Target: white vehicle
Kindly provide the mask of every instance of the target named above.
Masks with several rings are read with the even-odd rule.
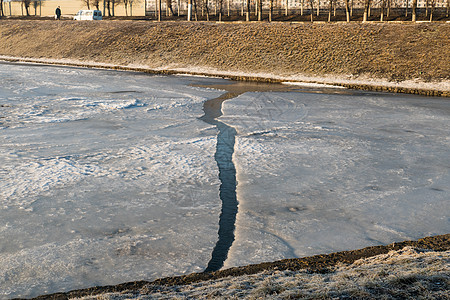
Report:
[[[75,20],[102,20],[102,12],[99,10],[79,10],[77,14],[72,18]]]

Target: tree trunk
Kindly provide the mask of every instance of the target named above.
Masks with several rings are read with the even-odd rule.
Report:
[[[126,15],[127,17],[128,15],[128,13],[127,6],[128,8],[127,1],[124,1],[124,7]]]
[[[385,4],[385,0],[381,0],[381,8],[380,21],[383,22],[384,20],[384,14]]]
[[[408,15],[408,10],[409,2],[410,1],[406,0],[406,4],[405,15],[406,18]]]
[[[450,0],[447,0],[447,5],[446,16],[448,19],[449,15],[450,5]]]
[[[205,4],[206,16],[208,22],[209,20],[209,10],[208,3],[209,5],[208,0],[205,0]]]
[[[448,19],[449,15],[450,5],[450,0],[447,0],[447,5],[446,16]]]
[[[429,4],[429,0],[426,0],[426,12],[425,16],[428,17]]]
[[[388,20],[390,16],[390,14],[391,0],[387,0],[387,11],[386,15],[387,19]]]
[[[246,17],[246,21],[249,22],[250,20],[250,15],[251,11],[250,0],[247,0],[247,1],[246,5],[247,3]]]
[[[168,16],[172,16],[174,15],[172,5],[172,0],[166,0],[166,14],[168,14]]]
[[[430,17],[430,22],[433,22],[433,17],[434,9],[436,6],[436,0],[431,0],[431,4]]]
[[[364,11],[363,18],[363,22],[367,22],[368,20],[369,10],[370,4],[370,0],[365,0]]]
[[[0,0],[0,17],[3,17],[4,16],[3,7],[3,0]]]
[[[349,0],[345,0],[346,10],[346,22],[350,22],[350,17],[349,4]]]
[[[289,12],[289,6],[288,8],[289,2],[289,0],[285,0],[285,16],[288,16]]]
[[[314,0],[310,0],[311,11],[310,12],[310,17],[311,23],[313,22],[314,8],[313,3],[314,5]]]
[[[416,14],[417,0],[413,0],[412,5],[412,22],[416,22]]]
[[[303,16],[304,10],[303,12],[304,6],[304,0],[301,0],[301,16]]]
[[[262,21],[262,0],[258,0],[259,3],[258,8],[258,21]]]
[[[320,0],[317,0],[317,16],[319,16],[320,12]]]
[[[329,0],[329,5],[328,18],[328,22],[331,22],[332,6],[332,1],[334,0]]]
[[[195,0],[193,0],[194,12],[194,20],[197,21],[198,21],[198,16],[197,5],[197,1]]]
[[[270,0],[269,5],[270,6],[269,9],[269,22],[272,22],[273,6],[273,0]]]

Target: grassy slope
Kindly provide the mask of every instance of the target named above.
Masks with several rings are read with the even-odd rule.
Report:
[[[419,78],[423,81],[441,81],[450,79],[450,24],[442,23],[400,24],[362,23],[302,24],[278,23],[225,24],[198,22],[166,22],[160,23],[141,21],[111,21],[93,22],[1,20],[0,25],[0,55],[27,57],[61,58],[121,64],[135,64],[148,66],[152,68],[165,67],[207,67],[221,70],[247,72],[264,72],[279,75],[312,75],[355,76],[364,75],[396,81]]]

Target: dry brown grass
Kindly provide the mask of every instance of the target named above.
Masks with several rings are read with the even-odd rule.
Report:
[[[158,23],[146,21],[107,21],[97,22],[0,20],[0,55],[27,57],[61,58],[127,65],[131,64],[144,65],[152,68],[165,67],[196,67],[211,68],[228,71],[255,72],[269,72],[274,74],[289,75],[301,74],[310,75],[342,75],[355,77],[362,75],[396,81],[419,78],[423,81],[442,80],[450,80],[450,24],[442,23],[398,24],[375,23],[371,24],[353,23],[310,24],[306,23],[255,23],[229,24],[198,22],[166,22]]]
[[[341,264],[321,273],[312,273],[305,270],[264,272],[258,274],[224,278],[219,280],[203,282],[189,285],[173,287],[149,285],[138,291],[129,291],[79,298],[84,300],[91,299],[106,299],[110,300],[133,299],[275,299],[450,299],[450,251],[438,252],[408,247],[401,250],[357,261],[349,265]]]

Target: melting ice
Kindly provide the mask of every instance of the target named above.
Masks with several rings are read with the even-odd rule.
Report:
[[[0,64],[0,298],[26,297],[99,285],[106,285],[204,271],[216,243],[220,210],[218,168],[214,158],[218,131],[214,126],[200,120],[203,102],[220,96],[224,91],[195,87],[191,84],[227,84],[225,80],[204,78],[157,76],[124,72],[12,64]],[[237,197],[239,204],[234,241],[224,267],[358,248],[449,232],[450,103],[445,99],[339,91],[327,94],[319,90],[299,90],[288,92],[259,92],[245,93],[224,102],[219,120],[237,131],[233,160],[238,180]]]

